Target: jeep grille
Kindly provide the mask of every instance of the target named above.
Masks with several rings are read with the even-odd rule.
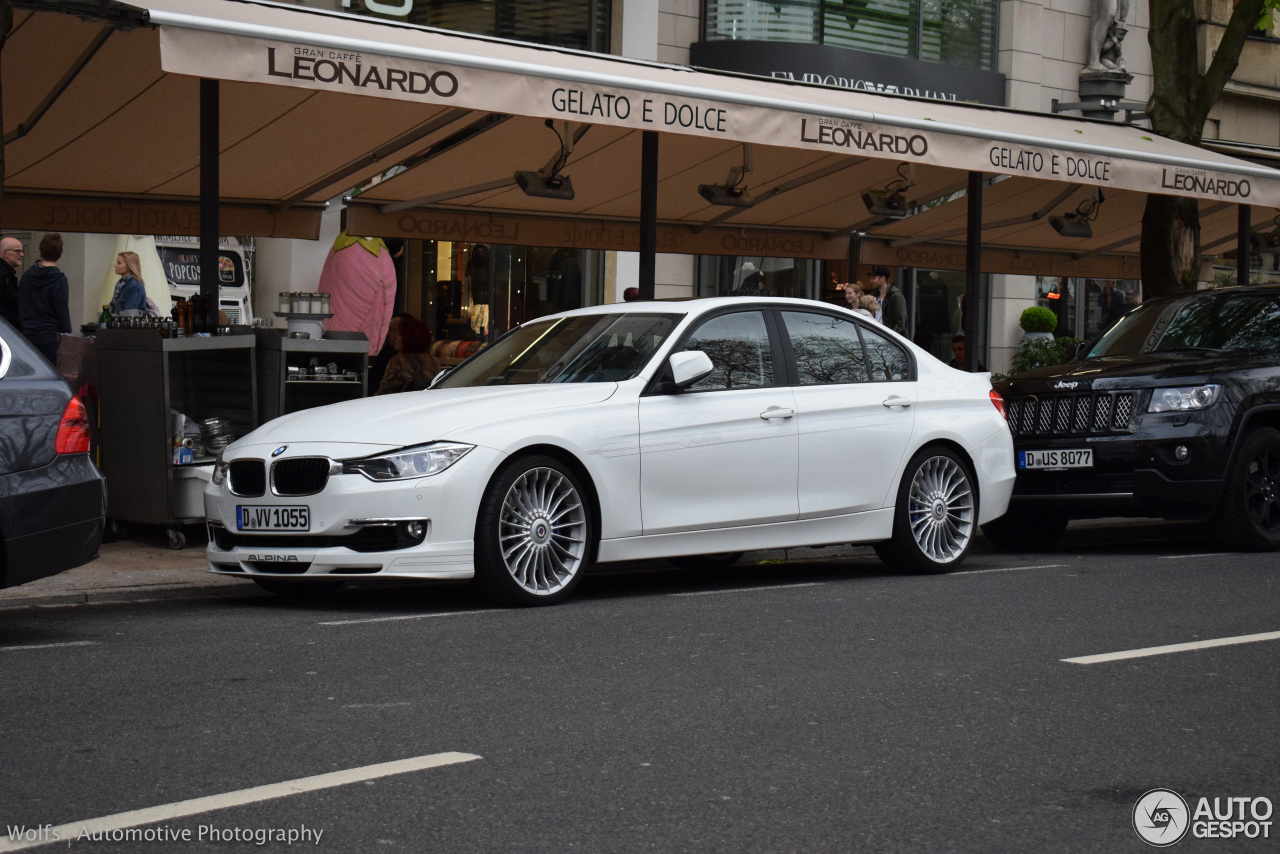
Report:
[[[1016,436],[1063,436],[1129,432],[1132,428],[1131,421],[1134,395],[1131,391],[1071,394],[1054,394],[1020,397],[1006,397],[1011,431]]]

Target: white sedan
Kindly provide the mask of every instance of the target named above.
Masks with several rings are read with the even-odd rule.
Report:
[[[590,564],[667,557],[681,564],[729,564],[746,550],[866,542],[892,567],[915,572],[945,572],[962,562],[977,526],[1004,514],[1015,478],[1011,433],[986,375],[955,371],[887,329],[838,307],[802,300],[719,298],[679,302],[628,303],[584,308],[526,322],[445,375],[428,390],[346,402],[277,418],[229,446],[219,459],[204,499],[211,533],[207,554],[212,572],[248,578],[277,593],[314,593],[353,578],[474,579],[493,597],[511,604],[547,604],[567,596]]]

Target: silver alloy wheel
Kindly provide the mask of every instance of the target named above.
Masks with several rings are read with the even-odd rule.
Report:
[[[581,567],[585,558],[587,525],[586,508],[573,483],[558,470],[547,467],[538,467],[525,472],[511,486],[504,499],[499,520],[499,546],[506,569],[516,584],[529,593],[542,596],[556,593],[572,580]]]
[[[974,503],[971,484],[965,470],[954,460],[945,456],[936,456],[924,461],[917,470],[911,484],[908,500],[908,515],[913,538],[923,554],[937,563],[949,563],[962,555],[973,533],[974,515]]]

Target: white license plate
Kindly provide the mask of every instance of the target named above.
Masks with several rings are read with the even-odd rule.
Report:
[[[1018,469],[1058,469],[1089,468],[1093,466],[1092,449],[1067,449],[1063,450],[1050,450],[1022,451],[1018,452]]]
[[[303,505],[287,506],[237,505],[237,529],[241,531],[309,531],[310,523],[309,506]]]

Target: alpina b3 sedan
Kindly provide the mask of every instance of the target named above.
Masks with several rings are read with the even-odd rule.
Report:
[[[249,578],[275,593],[314,593],[353,578],[475,579],[494,598],[513,604],[548,604],[566,597],[590,564],[665,557],[679,564],[729,565],[745,550],[858,542],[871,543],[890,567],[913,572],[945,572],[963,561],[977,526],[1004,514],[1015,476],[1012,442],[1002,405],[986,377],[953,370],[899,336],[840,308],[803,300],[718,298],[683,302],[626,303],[581,309],[526,322],[420,391],[353,401],[281,417],[230,445],[219,459],[204,499],[211,533],[207,555],[213,572]]]

